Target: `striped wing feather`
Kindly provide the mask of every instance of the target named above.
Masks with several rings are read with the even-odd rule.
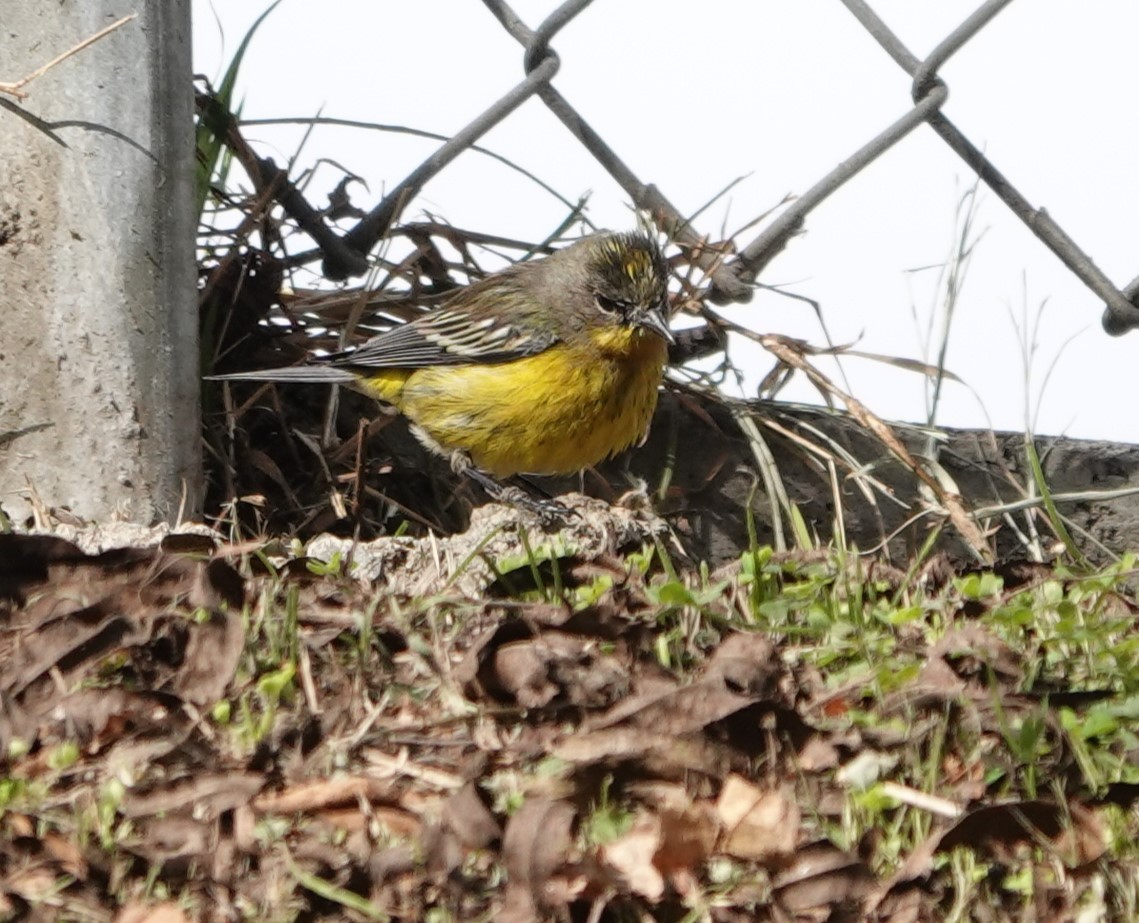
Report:
[[[334,365],[360,368],[417,368],[442,365],[503,362],[538,353],[552,345],[556,338],[553,334],[526,333],[494,316],[479,316],[462,309],[442,308],[411,323],[403,325],[369,340],[356,349],[328,357],[328,361]]]
[[[441,307],[412,321],[372,338],[356,348],[335,354],[313,357],[303,366],[210,376],[215,379],[274,380],[338,383],[352,383],[364,369],[413,369],[444,365],[504,362],[540,353],[560,339],[554,330],[535,331],[525,322],[531,315],[525,276],[533,264],[520,264],[459,291]],[[488,290],[493,290],[492,300],[488,301]]]

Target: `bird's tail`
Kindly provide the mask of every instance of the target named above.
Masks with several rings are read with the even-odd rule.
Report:
[[[254,381],[269,381],[354,384],[358,377],[349,370],[329,365],[319,365],[313,364],[262,370],[248,371],[217,375],[204,376],[206,380],[225,381],[239,380]]]

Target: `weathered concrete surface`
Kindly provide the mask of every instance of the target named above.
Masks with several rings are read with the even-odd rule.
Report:
[[[192,201],[193,157],[189,0],[84,0],[80,3],[2,3],[3,45],[0,79],[14,81],[131,11],[139,17],[28,85],[29,97],[21,104],[0,96],[0,402],[0,505],[16,519],[27,516],[29,484],[46,504],[104,521],[117,516],[143,522],[174,518],[182,505],[195,509],[200,489],[197,331]]]

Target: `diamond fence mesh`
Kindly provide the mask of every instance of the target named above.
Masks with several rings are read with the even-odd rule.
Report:
[[[702,300],[721,305],[750,300],[762,271],[802,228],[809,214],[845,184],[858,182],[861,172],[925,123],[1032,233],[1105,304],[1103,328],[1114,335],[1139,327],[1139,309],[1131,303],[1139,291],[1139,280],[1121,288],[1099,270],[1089,254],[1043,209],[1034,206],[1005,172],[943,112],[951,88],[939,74],[948,60],[976,38],[1012,0],[988,0],[946,35],[923,60],[911,52],[866,0],[838,0],[911,80],[911,97],[888,124],[866,124],[866,140],[794,199],[785,202],[752,238],[725,245],[712,242],[700,215],[686,216],[671,200],[667,190],[643,181],[597,129],[553,84],[562,63],[556,49],[559,32],[571,22],[588,19],[592,0],[568,0],[534,28],[524,21],[505,0],[481,0],[521,49],[522,78],[471,122],[443,142],[366,213],[332,195],[332,208],[321,210],[306,202],[303,182],[245,144],[236,117],[214,124],[253,181],[259,210],[248,224],[260,222],[275,203],[316,248],[284,260],[286,268],[320,261],[326,278],[340,280],[371,274],[363,292],[311,293],[283,305],[289,320],[317,318],[292,341],[293,355],[276,357],[273,365],[298,359],[305,349],[344,346],[334,335],[337,326],[366,335],[411,316],[456,283],[452,276],[481,272],[467,251],[466,244],[490,244],[527,255],[535,249],[523,243],[460,230],[431,220],[408,223],[402,216],[428,183],[533,97],[541,101],[570,135],[615,180],[637,209],[682,250],[678,261],[698,270],[681,279],[688,307]],[[955,502],[878,420],[825,380],[813,381],[821,394],[843,400],[867,432],[882,434],[880,443],[935,495],[942,509],[956,510]],[[779,389],[769,381],[796,370],[809,378],[815,373],[803,359],[819,352],[783,336],[754,336],[778,364],[759,391],[767,395]],[[415,253],[399,262],[384,261],[384,242],[397,233],[413,242]],[[262,266],[244,264],[234,269],[245,281],[261,279],[267,291],[277,292],[281,278],[266,276]],[[461,261],[445,260],[429,238],[442,237],[458,249]],[[722,347],[721,332],[709,318],[710,338],[694,345],[708,353]],[[213,285],[224,293],[231,281],[221,267],[206,284],[205,303]],[[234,354],[225,370],[256,367],[265,361]],[[198,97],[202,121],[212,120],[211,96]],[[359,443],[350,441],[340,450],[351,463]],[[783,496],[774,479],[765,477],[767,494]],[[966,517],[958,508],[954,518],[962,532],[968,532]],[[847,458],[850,471],[862,471],[861,462]],[[762,439],[749,435],[758,458]],[[265,221],[270,234],[280,236],[279,228]],[[241,329],[224,332],[232,343]],[[230,484],[226,497],[243,492]],[[380,273],[383,285],[369,285]]]
[[[1079,245],[1044,209],[1034,207],[1005,173],[941,111],[951,88],[938,74],[945,63],[1014,0],[988,0],[943,39],[924,60],[913,54],[865,0],[839,0],[887,53],[912,79],[912,105],[803,193],[749,242],[726,259],[720,252],[701,248],[704,238],[670,201],[666,191],[644,181],[551,83],[561,64],[553,43],[560,30],[587,10],[593,0],[567,0],[534,29],[527,25],[504,0],[482,0],[508,33],[521,45],[524,77],[515,87],[434,152],[343,237],[323,232],[317,239],[324,252],[324,272],[334,280],[366,271],[366,256],[426,182],[531,97],[538,97],[625,191],[635,205],[679,244],[692,247],[693,262],[708,272],[711,284],[706,294],[715,304],[748,300],[757,276],[803,225],[806,216],[826,198],[921,125],[926,123],[1048,248],[1105,303],[1103,326],[1109,333],[1120,334],[1139,326],[1139,311],[1132,302],[1139,293],[1139,277],[1121,289],[1106,276]]]

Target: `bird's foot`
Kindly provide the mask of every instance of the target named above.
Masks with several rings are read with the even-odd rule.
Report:
[[[531,513],[537,516],[544,526],[564,525],[572,519],[578,517],[577,513],[556,500],[549,498],[537,498],[517,486],[503,484],[495,478],[478,468],[463,453],[455,453],[451,459],[452,468],[455,472],[472,480],[493,500]]]

